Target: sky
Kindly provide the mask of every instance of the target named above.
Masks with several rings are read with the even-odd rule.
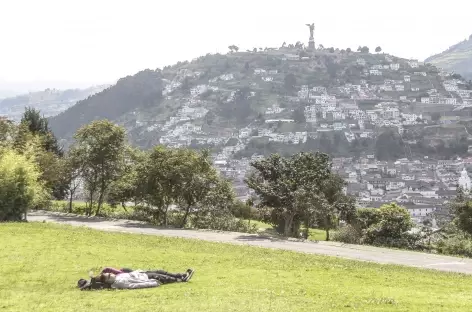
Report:
[[[278,47],[283,43],[308,42],[309,32],[306,23],[315,23],[315,43],[328,47],[357,49],[359,45],[368,45],[372,50],[381,45],[383,51],[401,57],[423,59],[442,51],[472,34],[472,24],[469,17],[472,10],[472,1],[460,0],[439,1],[411,0],[382,1],[378,0],[309,0],[305,1],[257,0],[225,1],[221,0],[42,0],[0,0],[0,89],[33,89],[77,87],[84,87],[96,84],[113,83],[118,79],[147,68],[155,69],[210,53],[226,53],[229,45],[235,44],[243,50],[259,47]]]

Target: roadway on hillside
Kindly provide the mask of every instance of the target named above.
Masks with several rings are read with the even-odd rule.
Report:
[[[96,230],[131,233],[137,234],[158,235],[191,239],[199,239],[207,241],[229,243],[287,250],[306,253],[333,256],[349,259],[367,261],[385,264],[393,264],[461,273],[472,274],[472,259],[466,259],[425,253],[396,250],[366,246],[350,245],[333,242],[308,242],[265,237],[254,234],[209,231],[160,228],[142,222],[126,220],[114,220],[102,218],[78,216],[70,214],[39,211],[33,211],[28,214],[28,222],[52,222],[77,226],[85,226]]]

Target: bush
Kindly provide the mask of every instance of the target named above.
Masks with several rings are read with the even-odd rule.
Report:
[[[407,241],[413,238],[407,236],[407,232],[410,231],[413,226],[409,212],[404,208],[393,203],[389,205],[384,205],[378,209],[375,216],[376,222],[372,224],[364,231],[363,240],[366,244],[373,244],[377,245],[388,244],[385,246],[390,246],[397,240],[399,243],[404,237]]]
[[[240,232],[249,233],[257,233],[257,225],[253,224],[249,225],[248,221],[241,220],[237,219],[230,215],[226,216],[209,216],[199,217],[198,220],[192,220],[192,223],[195,228],[204,229],[208,229],[224,231]]]
[[[436,249],[438,253],[450,255],[459,256],[472,257],[472,239],[465,235],[454,235],[456,236],[440,239],[436,244]]]
[[[403,233],[400,237],[391,237],[379,236],[374,238],[370,237],[367,239],[364,238],[362,241],[364,243],[375,246],[384,247],[404,249],[415,250],[425,250],[430,249],[422,242],[422,238],[420,234],[407,233]]]
[[[47,194],[44,185],[39,180],[41,174],[39,169],[35,163],[32,157],[28,157],[27,154],[20,154],[10,149],[4,149],[0,151],[0,221],[21,221],[29,209],[44,204],[47,200]]]
[[[333,234],[332,240],[349,244],[359,244],[361,243],[362,233],[357,229],[351,225],[347,225],[339,228],[338,231]]]

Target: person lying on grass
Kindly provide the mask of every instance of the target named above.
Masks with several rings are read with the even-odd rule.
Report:
[[[153,270],[149,271],[125,269],[118,270],[113,268],[105,268],[100,275],[91,278],[90,283],[82,279],[78,281],[78,286],[81,290],[90,289],[102,289],[106,288],[123,289],[132,289],[158,287],[163,284],[178,282],[188,282],[192,277],[194,273],[194,269],[189,269],[184,273],[173,274],[162,270]]]

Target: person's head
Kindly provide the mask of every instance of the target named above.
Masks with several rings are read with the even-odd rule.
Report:
[[[112,284],[114,283],[116,278],[115,274],[111,273],[102,273],[95,279],[99,282],[107,284]]]

